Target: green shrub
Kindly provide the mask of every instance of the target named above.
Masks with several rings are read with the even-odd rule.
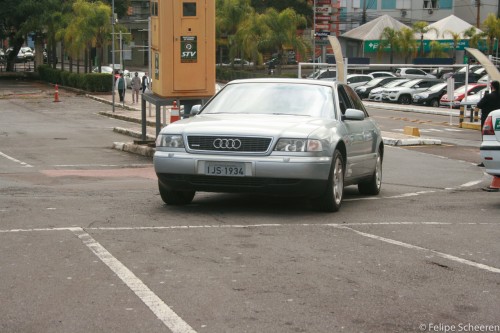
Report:
[[[60,84],[64,86],[85,90],[91,92],[110,92],[112,89],[112,79],[111,74],[101,73],[77,73],[62,71],[58,69],[54,69],[48,65],[43,65],[38,67],[38,72],[41,80],[54,84]]]
[[[107,73],[89,73],[85,75],[85,86],[87,91],[94,92],[111,92],[112,88],[112,75]]]

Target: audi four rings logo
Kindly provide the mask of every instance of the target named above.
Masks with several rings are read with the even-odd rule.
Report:
[[[214,148],[219,149],[232,149],[237,150],[241,148],[242,144],[242,142],[238,139],[228,139],[218,138],[214,140],[213,144]]]

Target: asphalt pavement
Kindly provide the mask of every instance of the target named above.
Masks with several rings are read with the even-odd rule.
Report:
[[[115,127],[114,131],[127,135],[135,139],[129,142],[115,142],[113,146],[116,149],[135,153],[151,157],[154,153],[154,147],[141,142],[142,136],[141,102],[142,96],[139,96],[139,102],[133,102],[132,97],[132,92],[129,88],[125,95],[124,103],[119,102],[118,94],[115,95],[115,106],[114,110],[110,107],[109,111],[100,111],[101,115],[120,119],[126,122],[124,127]],[[460,110],[456,109],[437,108],[424,106],[392,104],[365,101],[364,104],[370,108],[379,108],[390,110],[427,114],[446,115],[446,116],[459,117]],[[442,140],[421,136],[416,136],[393,132],[382,132],[385,145],[400,146],[431,145],[440,145]],[[148,141],[154,141],[156,134],[156,114],[155,107],[147,102],[146,107],[146,112],[147,132],[146,137]],[[111,105],[113,104],[113,94],[103,94],[99,95],[91,94],[87,94],[89,98]],[[170,112],[171,106],[161,108],[161,122],[162,126],[167,126],[170,122]],[[473,123],[464,121],[463,127],[471,129],[480,129],[479,123]],[[470,117],[466,114],[467,119]]]

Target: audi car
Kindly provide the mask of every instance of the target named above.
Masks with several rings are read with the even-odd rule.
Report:
[[[356,185],[362,195],[378,195],[381,189],[384,147],[380,129],[352,88],[342,83],[318,80],[268,78],[231,81],[203,106],[195,104],[191,111],[191,117],[171,123],[162,129],[156,140],[156,149],[153,160],[161,198],[167,205],[184,205],[192,203],[196,192],[224,192],[255,193],[266,195],[304,197],[317,210],[331,212],[339,210],[343,200],[345,186]]]

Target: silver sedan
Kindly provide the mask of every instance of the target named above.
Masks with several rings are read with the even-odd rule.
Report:
[[[270,195],[307,197],[315,209],[331,212],[339,210],[343,199],[345,186],[357,184],[360,194],[377,195],[381,190],[384,147],[379,127],[368,114],[357,94],[347,85],[327,81],[294,79],[252,79],[231,81],[202,108],[193,107],[194,116],[173,123],[162,129],[156,141],[154,165],[158,180],[160,194],[165,203],[173,205],[185,205],[192,201],[196,191],[254,193]]]

